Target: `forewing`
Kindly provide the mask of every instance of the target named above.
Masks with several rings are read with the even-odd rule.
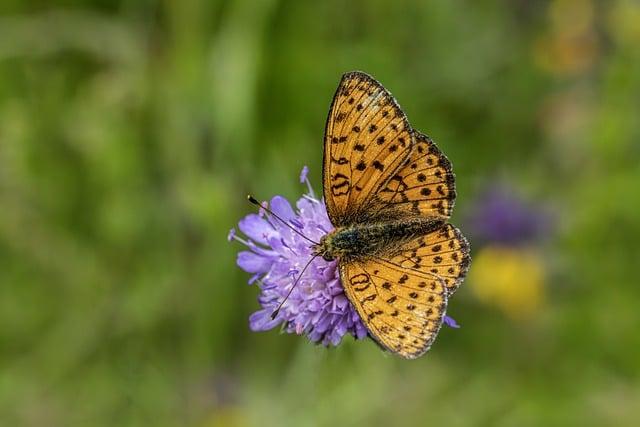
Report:
[[[361,72],[350,72],[343,76],[333,100],[328,117],[325,131],[323,177],[324,194],[330,219],[335,226],[339,226],[357,222],[362,213],[371,207],[364,203],[380,190],[409,156],[413,142],[413,133],[404,114],[393,97],[381,84],[371,77]]]
[[[446,219],[450,217],[454,204],[456,195],[455,186],[455,179],[450,162],[429,137],[414,130],[415,140],[414,147],[407,162],[399,169],[376,195],[372,207],[377,211],[376,215],[385,217],[394,216],[415,215]]]
[[[390,262],[398,266],[420,273],[427,272],[442,278],[446,287],[449,297],[455,292],[462,282],[469,268],[471,262],[469,245],[466,239],[456,227],[450,224],[445,224],[440,228],[423,236],[417,237],[406,243],[390,257]]]
[[[340,270],[341,278],[346,294],[352,303],[374,339],[383,347],[406,358],[415,358],[425,353],[430,347],[439,331],[445,314],[447,303],[447,293],[443,280],[432,274],[405,268],[383,259],[371,259],[366,261],[341,263]]]

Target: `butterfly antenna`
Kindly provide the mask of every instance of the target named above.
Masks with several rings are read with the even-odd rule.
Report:
[[[286,221],[281,218],[269,209],[263,206],[252,196],[248,195],[247,197],[250,202],[255,205],[263,209],[270,214],[279,220],[297,234],[305,239],[310,242],[316,245],[319,245],[319,243],[314,241],[303,234],[297,230],[291,225]]]
[[[307,269],[313,261],[318,255],[314,255],[307,263],[296,280],[284,299],[283,300],[274,311],[271,315],[271,319],[274,320],[278,314],[283,305],[287,300]]]

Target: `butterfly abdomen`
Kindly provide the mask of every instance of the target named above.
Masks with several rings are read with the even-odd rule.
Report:
[[[340,227],[322,239],[315,252],[329,259],[339,258],[345,260],[365,259],[374,256],[379,256],[393,252],[394,248],[411,238],[426,234],[442,226],[442,221],[428,218],[416,218],[416,219]]]

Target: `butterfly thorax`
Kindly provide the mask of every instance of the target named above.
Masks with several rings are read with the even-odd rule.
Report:
[[[433,218],[416,218],[393,221],[377,222],[339,227],[321,238],[319,245],[314,247],[314,253],[329,261],[338,258],[343,261],[365,259],[392,253],[395,249],[411,239],[428,233],[442,226],[442,220]]]

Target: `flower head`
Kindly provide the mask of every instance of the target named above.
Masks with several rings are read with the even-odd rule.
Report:
[[[304,334],[313,342],[334,346],[338,345],[347,333],[361,340],[369,335],[366,327],[344,293],[337,266],[337,261],[326,261],[321,256],[314,259],[310,242],[302,236],[317,242],[334,228],[329,219],[324,201],[316,199],[315,194],[307,177],[308,170],[305,165],[300,175],[300,183],[306,183],[308,190],[297,202],[295,211],[286,199],[280,196],[273,197],[268,205],[264,201],[262,206],[267,207],[276,215],[288,223],[289,227],[261,208],[259,214],[250,214],[240,220],[238,227],[247,238],[239,237],[234,228],[229,232],[228,239],[240,242],[249,249],[238,253],[237,262],[238,266],[253,275],[247,283],[259,285],[260,290],[259,301],[261,308],[249,317],[249,326],[254,331],[265,331],[282,324],[287,333]],[[448,316],[444,323],[454,328],[459,326]],[[290,226],[302,234],[296,233]]]
[[[230,238],[243,243],[249,249],[238,253],[237,265],[253,275],[248,283],[257,283],[260,288],[259,302],[262,308],[251,315],[249,320],[250,328],[255,331],[268,330],[282,324],[286,332],[306,335],[311,341],[328,345],[338,345],[345,334],[349,334],[359,339],[365,338],[368,334],[364,325],[345,295],[340,280],[336,261],[327,262],[319,256],[312,261],[292,291],[292,287],[306,265],[313,257],[311,243],[268,213],[247,215],[239,223],[239,228],[247,239],[238,236],[232,231]],[[307,182],[309,192],[297,201],[295,211],[286,199],[280,196],[273,197],[268,205],[273,212],[309,239],[316,241],[333,229],[327,214],[324,202],[316,199],[306,175],[308,171],[305,166],[300,176],[301,182]],[[272,320],[272,315],[290,291],[291,294]]]

